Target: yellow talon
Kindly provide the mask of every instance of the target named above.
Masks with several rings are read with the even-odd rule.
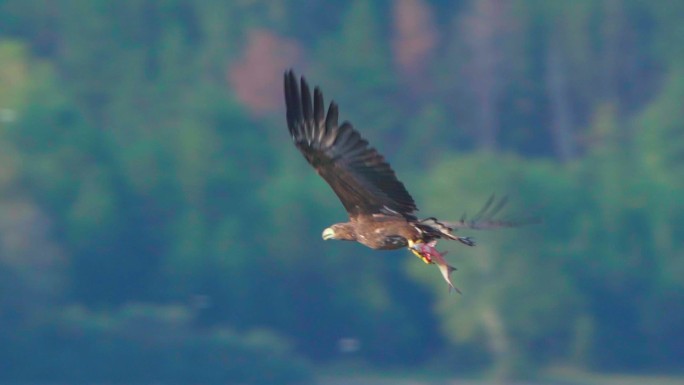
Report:
[[[412,252],[424,262],[427,264],[431,264],[433,262],[429,260],[429,259],[422,255],[417,251],[413,249],[411,249]]]
[[[429,264],[433,263],[431,259],[427,256],[425,256],[419,252],[419,251],[412,247],[417,243],[409,239],[408,244],[409,248],[413,254],[420,258],[424,263]]]

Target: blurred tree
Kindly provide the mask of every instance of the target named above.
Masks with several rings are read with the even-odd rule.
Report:
[[[117,334],[103,324],[118,324],[118,316],[96,316],[93,309],[112,315],[132,301],[182,303],[193,310],[192,322],[182,327],[191,337],[179,348],[194,358],[209,350],[219,356],[241,343],[228,334],[199,332],[228,324],[241,334],[260,326],[291,337],[298,350],[320,361],[339,358],[338,341],[350,337],[361,342],[355,357],[377,364],[413,365],[435,359],[450,367],[487,369],[502,377],[523,376],[542,366],[560,362],[614,370],[681,366],[682,276],[682,113],[682,7],[679,2],[623,0],[561,2],[469,0],[447,2],[295,1],[190,2],[183,0],[70,1],[0,0],[0,241],[0,338],[27,355],[40,350],[44,341],[64,341],[62,322],[50,317],[39,327],[33,322],[70,301],[84,305],[86,315],[64,319],[86,333],[54,366],[68,368],[84,356],[111,357],[96,349],[136,349],[133,339],[116,346]],[[291,145],[284,126],[279,76],[292,66],[341,104],[341,120],[348,119],[391,161],[427,215],[453,212],[455,196],[472,212],[492,191],[512,190],[522,208],[544,203],[545,226],[481,236],[481,247],[457,250],[478,259],[460,262],[463,298],[447,297],[436,272],[403,252],[376,254],[354,245],[321,243],[319,230],[346,215],[328,187],[313,173]]]
[[[476,135],[479,147],[485,150],[494,150],[499,146],[498,132],[500,128],[500,122],[499,103],[502,97],[503,79],[502,64],[505,44],[504,40],[510,26],[510,15],[507,4],[498,0],[476,0],[471,3],[471,9],[463,16],[462,31],[464,41],[469,51],[470,60],[467,65],[467,77],[475,101],[477,121]]]
[[[0,345],[6,347],[0,354],[0,372],[10,369],[11,356],[15,353],[12,349],[22,338],[19,332],[25,327],[33,325],[48,314],[56,310],[64,301],[68,282],[66,273],[68,266],[68,256],[57,240],[59,232],[50,214],[42,206],[43,202],[33,199],[25,193],[30,188],[25,179],[26,164],[31,160],[25,152],[28,143],[16,140],[30,111],[30,102],[35,93],[43,90],[42,84],[54,82],[53,74],[45,63],[32,61],[26,45],[14,40],[0,40],[0,60],[3,64],[0,70]]]
[[[676,366],[681,364],[679,352],[684,344],[682,329],[684,317],[684,307],[681,306],[682,281],[678,278],[683,271],[684,235],[680,224],[684,216],[684,207],[680,198],[684,179],[684,131],[681,124],[684,117],[680,108],[684,90],[684,78],[679,67],[673,66],[661,94],[647,107],[636,122],[636,144],[638,149],[639,181],[634,187],[636,195],[631,204],[642,209],[648,226],[641,226],[638,239],[648,240],[647,248],[640,250],[653,266],[653,276],[649,277],[650,286],[640,303],[640,327],[644,330],[650,344],[648,349],[654,362],[669,363]],[[643,242],[639,242],[632,247],[639,247]]]
[[[333,98],[341,106],[341,120],[348,120],[360,127],[371,143],[388,143],[388,147],[381,149],[391,159],[395,152],[394,150],[402,140],[401,134],[406,131],[401,121],[405,115],[401,108],[395,108],[392,97],[397,91],[396,75],[387,69],[392,67],[390,45],[385,41],[378,14],[379,3],[367,0],[354,0],[342,15],[342,24],[339,30],[329,36],[319,40],[314,53],[319,60],[308,76],[314,79],[328,79],[322,85],[328,98]]]
[[[430,64],[434,59],[437,45],[437,31],[432,14],[432,9],[429,4],[423,1],[403,0],[395,2],[393,9],[393,21],[394,35],[392,43],[392,51],[395,64],[403,82],[410,88],[410,95],[414,97],[427,92],[434,87],[428,75]]]
[[[542,241],[545,236],[559,237],[549,230],[537,227],[475,234],[476,238],[482,240],[474,250],[451,244],[455,255],[473,254],[477,258],[454,263],[463,269],[455,274],[456,280],[465,291],[463,297],[453,298],[433,275],[437,272],[415,267],[410,272],[437,289],[439,301],[437,307],[443,332],[456,346],[480,345],[484,347],[493,363],[492,375],[498,378],[528,376],[535,364],[563,360],[572,341],[572,331],[582,308],[581,300],[572,284],[572,278],[564,268],[568,256],[558,253],[548,240]],[[535,201],[553,199],[553,195],[543,189],[548,180],[556,180],[565,186],[569,184],[553,165],[538,164],[513,157],[503,157],[484,154],[445,160],[432,170],[427,183],[422,184],[421,195],[431,197],[425,210],[459,218],[450,197],[457,196],[464,202],[472,202],[465,208],[467,213],[474,213],[487,195],[503,186],[514,191],[525,191],[519,196],[525,201],[515,202],[514,208],[533,208]],[[503,218],[520,220],[533,213],[511,211],[503,214]],[[484,176],[479,170],[490,170]]]
[[[568,81],[566,77],[566,61],[560,43],[557,37],[548,39],[547,65],[546,74],[547,77],[546,82],[548,91],[552,117],[552,122],[551,126],[553,142],[555,148],[555,152],[560,161],[565,162],[569,161],[577,156],[576,143],[576,135],[574,127],[572,108],[569,95]]]

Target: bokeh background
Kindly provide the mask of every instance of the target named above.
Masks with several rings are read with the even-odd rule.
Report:
[[[167,0],[77,1],[0,0],[0,382],[92,383],[175,382],[245,384],[331,382],[368,372],[379,378],[523,380],[538,381],[571,373],[654,374],[675,383],[684,363],[684,2],[635,0],[573,1],[498,0],[208,1]],[[512,197],[504,217],[542,216],[544,224],[518,229],[475,234],[480,244],[476,248],[441,244],[459,270],[453,277],[465,295],[449,295],[438,271],[405,251],[375,252],[353,243],[321,241],[322,228],[347,218],[338,200],[292,145],[285,125],[281,75],[288,67],[303,75],[341,105],[341,120],[350,120],[387,158],[415,197],[423,215],[451,219],[476,211],[492,192]]]

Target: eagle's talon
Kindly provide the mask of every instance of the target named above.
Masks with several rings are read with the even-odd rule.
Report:
[[[429,264],[434,263],[431,257],[431,253],[424,243],[420,242],[416,243],[409,240],[409,248],[413,254],[420,258],[424,263]]]
[[[411,251],[425,263],[428,264],[432,264],[433,262],[429,254],[423,254],[422,253],[414,249],[411,249]]]

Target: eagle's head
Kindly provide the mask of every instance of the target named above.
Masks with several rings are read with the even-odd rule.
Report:
[[[329,227],[323,230],[322,237],[324,240],[335,239],[335,231],[333,227]]]
[[[335,239],[336,240],[348,240],[352,241],[356,240],[356,238],[353,223],[339,223],[331,226],[325,229],[322,234],[322,238],[325,240]]]

